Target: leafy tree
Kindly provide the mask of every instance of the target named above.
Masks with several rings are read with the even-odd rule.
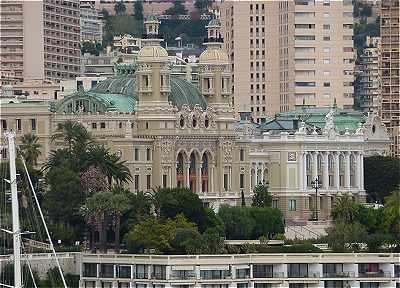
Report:
[[[365,158],[364,167],[364,175],[365,187],[366,191],[371,199],[378,202],[383,203],[386,196],[389,196],[391,192],[395,190],[400,184],[400,179],[399,175],[400,167],[400,159],[398,158],[386,156],[373,156]]]
[[[42,170],[47,171],[54,167],[68,167],[72,170],[74,166],[75,168],[77,164],[74,160],[74,157],[70,150],[64,149],[59,149],[57,150],[50,151],[47,162],[43,165]]]
[[[187,14],[187,10],[184,5],[182,0],[174,0],[173,2],[173,6],[168,9],[164,12],[164,14],[169,15],[185,15]]]
[[[357,208],[357,204],[354,202],[352,198],[346,195],[345,195],[336,199],[332,210],[331,213],[332,218],[336,221],[342,221],[346,223],[348,223],[353,222],[355,218],[356,220],[358,210]]]
[[[222,220],[224,224],[225,228],[225,234],[228,239],[251,239],[251,238],[255,225],[254,219],[250,216],[249,209],[245,209],[248,207],[243,207],[237,206],[233,207],[225,205],[219,208],[218,215]]]
[[[129,252],[133,252],[151,249],[155,249],[156,253],[163,254],[173,252],[173,246],[180,246],[176,243],[175,239],[178,233],[181,233],[182,229],[192,231],[188,233],[196,234],[197,228],[195,224],[190,222],[182,215],[178,215],[173,219],[166,219],[162,220],[151,218],[146,219],[135,225],[131,231],[127,234],[125,236],[124,240]]]
[[[46,279],[40,281],[38,287],[43,288],[63,287],[63,284],[58,268],[56,267],[49,269],[46,274]],[[67,274],[64,274],[64,278],[68,287],[73,288],[78,288],[79,286],[79,275],[74,275],[69,273],[65,273]]]
[[[124,15],[126,11],[126,7],[123,1],[124,0],[119,0],[121,1],[116,2],[114,6],[114,9],[115,13],[117,16]]]
[[[90,195],[97,192],[105,191],[109,190],[109,185],[107,181],[106,175],[100,170],[100,168],[93,166],[89,166],[84,172],[80,174],[81,185],[86,195]]]
[[[368,234],[365,239],[368,249],[368,252],[379,252],[384,244],[389,244],[393,241],[393,237],[389,234],[378,233],[374,233],[372,234]]]
[[[327,234],[326,238],[329,246],[333,249],[334,252],[357,251],[359,250],[359,243],[363,241],[366,237],[367,233],[363,225],[357,222],[351,223],[341,221],[336,223],[332,227],[327,228]]]
[[[143,20],[144,16],[143,18],[143,4],[141,0],[139,0],[134,3],[134,16],[136,20]]]
[[[41,146],[38,142],[38,137],[34,134],[28,133],[30,134],[27,134],[23,135],[22,140],[21,138],[22,143],[20,146],[20,151],[27,164],[31,165],[36,165],[38,157],[42,154],[40,150]]]
[[[180,214],[184,215],[189,221],[196,223],[202,233],[207,228],[207,224],[213,224],[209,222],[219,221],[215,219],[212,219],[212,211],[206,211],[203,207],[203,203],[197,194],[186,188],[168,188],[164,189],[159,189],[154,191],[153,200],[156,212],[160,217],[169,218],[173,218]]]
[[[400,239],[400,187],[398,187],[397,190],[393,191],[390,195],[385,198],[385,204],[386,206],[384,210],[384,221],[387,231],[393,233],[394,236],[398,239]]]
[[[261,185],[257,185],[254,189],[253,201],[252,206],[259,207],[270,207],[272,203],[272,197],[268,190],[268,186],[267,185],[259,184]]]
[[[283,215],[279,209],[269,208],[270,207],[258,208],[254,207],[250,208],[249,206],[250,214],[254,221],[254,226],[251,239],[257,239],[261,236],[270,236],[267,238],[273,238],[274,235],[278,233],[284,233]]]
[[[363,206],[358,204],[357,207],[357,214],[355,220],[364,226],[369,234],[380,233],[384,233],[384,222],[385,218],[384,213],[384,208],[375,209],[373,208]]]
[[[198,10],[201,13],[207,12],[207,9],[212,5],[213,1],[211,0],[196,0],[194,5]]]
[[[79,215],[79,208],[83,198],[79,175],[74,171],[67,167],[55,167],[48,171],[46,178],[46,182],[49,187],[48,191],[44,194],[44,207],[52,220],[64,223],[71,223],[72,218]]]

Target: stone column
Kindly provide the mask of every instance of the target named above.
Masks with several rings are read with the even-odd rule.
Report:
[[[306,190],[307,190],[307,153],[305,153],[307,152],[303,153],[303,180],[302,178],[303,184],[303,189]]]
[[[360,153],[360,162],[359,160],[360,164],[360,189],[363,190],[364,190],[364,158],[362,153]]]
[[[340,188],[340,178],[339,173],[340,175],[339,155],[339,151],[335,152],[334,157],[335,162],[334,173],[335,182],[334,184],[337,190],[341,189]]]
[[[323,155],[324,159],[323,174],[323,189],[327,190],[329,187],[329,152],[325,151]]]
[[[350,189],[350,153],[348,150],[345,154],[345,188]]]
[[[215,167],[214,163],[210,163],[209,166],[209,171],[210,169],[208,178],[209,183],[208,192],[215,192],[214,189],[214,165]]]
[[[196,169],[196,191],[197,193],[201,193],[202,191],[202,176],[201,169],[203,164],[202,162],[198,162]]]
[[[360,179],[361,181],[360,172],[360,152],[357,152],[357,155],[356,153],[354,159],[355,163],[355,187],[358,189],[360,189]]]
[[[318,178],[318,154],[315,150],[315,152],[313,152],[313,177],[312,181],[313,181]]]
[[[190,176],[189,178],[190,174],[190,162],[188,162],[187,164],[186,162],[185,171],[185,183],[186,187],[190,189]]]
[[[264,184],[265,178],[264,180],[264,176],[265,164],[263,163],[261,163],[261,183]]]
[[[304,154],[303,152],[299,152],[298,167],[298,178],[299,176],[298,184],[300,191],[303,191],[304,189],[304,180],[303,178],[305,177],[303,167],[304,162],[303,161]]]

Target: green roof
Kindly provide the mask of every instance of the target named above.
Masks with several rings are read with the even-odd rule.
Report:
[[[364,123],[366,119],[366,115],[361,112],[350,109],[344,109],[327,107],[315,108],[305,108],[301,107],[291,111],[278,113],[274,119],[267,121],[260,126],[261,130],[279,129],[280,126],[284,130],[292,130],[299,126],[293,122],[298,121],[304,121],[307,126],[312,127],[314,126],[320,129],[324,129],[326,122],[325,116],[333,109],[334,110],[333,119],[335,129],[339,132],[344,132],[347,128],[350,132],[354,132],[358,129],[359,123]]]
[[[120,75],[108,78],[105,80],[100,82],[93,88],[86,92],[81,91],[73,94],[56,103],[54,110],[66,112],[72,112],[75,104],[71,106],[71,103],[76,103],[77,100],[88,101],[92,100],[94,104],[84,104],[86,110],[92,111],[95,110],[125,112],[134,112],[138,98],[136,90],[136,79],[134,75]],[[170,81],[171,89],[168,99],[170,103],[180,109],[185,104],[192,108],[196,105],[201,106],[204,110],[207,106],[207,103],[204,97],[196,86],[184,79],[171,75]],[[97,104],[101,106],[92,106]]]
[[[357,130],[359,123],[365,122],[366,117],[361,111],[357,111],[352,109],[346,109],[327,107],[320,108],[299,108],[295,110],[278,114],[278,118],[282,117],[283,118],[287,117],[300,116],[302,120],[306,123],[317,127],[322,129],[325,125],[325,117],[333,108],[334,112],[333,121],[336,129],[339,131],[344,131],[346,128],[353,132]]]

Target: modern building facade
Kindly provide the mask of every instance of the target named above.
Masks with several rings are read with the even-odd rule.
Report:
[[[86,4],[80,3],[80,22],[81,42],[87,41],[92,42],[97,42],[101,43],[103,34],[103,22],[102,15],[98,9],[96,9],[94,4]]]
[[[355,88],[356,92],[355,99],[355,104],[357,104],[358,108],[365,112],[371,111],[375,112],[379,112],[381,93],[381,84],[379,66],[380,50],[381,52],[380,41],[380,37],[367,37],[366,45],[367,47],[363,49],[363,53],[359,56],[357,65],[356,66],[356,83]]]
[[[382,0],[381,3],[381,43],[382,48],[380,61],[381,79],[382,86],[381,111],[380,111],[382,119],[386,125],[390,133],[392,142],[391,146],[392,154],[396,156],[400,156],[400,53],[399,44],[400,32],[399,21],[400,9],[398,0]]]
[[[233,97],[235,108],[239,111],[251,111],[254,118],[259,122],[269,116],[292,109],[297,106],[319,107],[332,105],[335,100],[338,106],[344,108],[351,108],[353,104],[354,59],[353,38],[353,9],[352,0],[334,1],[298,0],[294,1],[226,1],[222,3],[222,17],[226,48],[233,66]]]
[[[62,79],[72,79],[79,75],[80,69],[80,47],[79,0],[62,1],[58,0],[28,1],[21,1],[1,1],[0,18],[1,23],[0,27],[1,47],[0,53],[1,70],[7,70],[14,71],[16,76],[21,80],[44,79],[58,81]]]
[[[241,204],[243,195],[246,202],[250,205],[254,187],[259,184],[268,184],[274,200],[274,207],[280,208],[287,219],[309,220],[315,212],[321,220],[330,218],[330,209],[338,196],[349,193],[356,201],[365,202],[365,193],[363,185],[363,158],[372,155],[384,155],[388,153],[388,138],[386,130],[378,116],[335,107],[299,109],[282,113],[260,125],[249,121],[237,121],[231,103],[231,66],[228,56],[221,47],[220,24],[218,20],[212,20],[208,26],[207,49],[200,55],[197,72],[198,82],[196,87],[184,73],[175,73],[166,50],[159,45],[157,19],[151,17],[146,23],[148,34],[134,64],[117,66],[117,75],[106,79],[88,91],[81,90],[58,101],[38,103],[11,103],[2,105],[1,126],[3,130],[12,129],[20,136],[26,133],[35,133],[39,138],[43,150],[38,162],[43,164],[50,150],[63,144],[49,141],[58,124],[69,120],[81,122],[95,138],[120,156],[127,164],[134,179],[129,188],[133,191],[146,191],[156,187],[186,187],[198,194],[205,204],[217,210],[222,204],[233,205]],[[311,184],[317,177],[321,183],[321,188],[317,194]]]
[[[155,287],[164,288],[176,287],[199,288],[217,287],[222,288],[343,288],[396,288],[400,286],[400,266],[398,260],[399,254],[337,253],[309,253],[297,254],[256,254],[234,255],[124,255],[81,254],[81,273],[80,288],[93,288],[98,287],[111,288],[115,287],[124,288],[138,287],[143,288]]]

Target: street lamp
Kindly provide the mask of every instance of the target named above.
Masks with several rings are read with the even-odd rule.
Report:
[[[315,206],[315,220],[318,221],[318,189],[321,188],[321,184],[323,184],[319,181],[318,177],[317,179],[316,177],[314,181],[311,181],[312,186],[315,190],[316,195]]]

